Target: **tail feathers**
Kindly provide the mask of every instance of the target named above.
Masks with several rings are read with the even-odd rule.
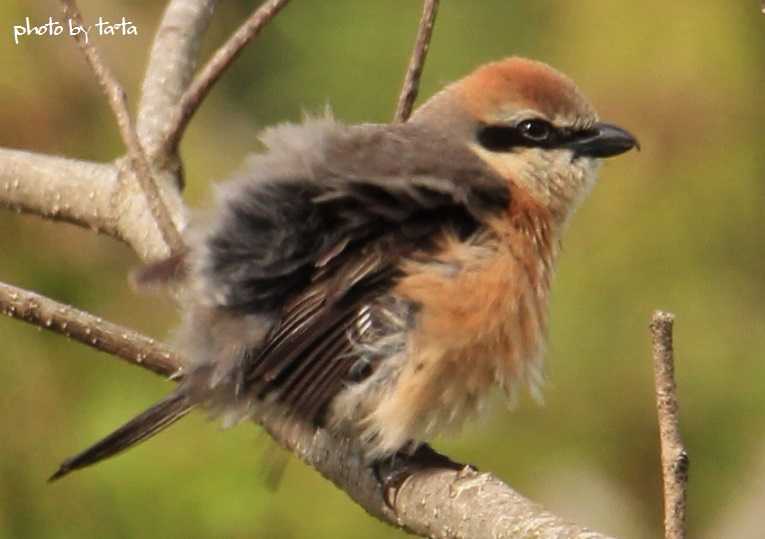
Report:
[[[172,394],[137,416],[103,439],[80,453],[64,461],[56,472],[49,478],[51,482],[61,478],[73,471],[96,463],[113,456],[155,435],[185,416],[197,403],[186,394],[179,391]]]

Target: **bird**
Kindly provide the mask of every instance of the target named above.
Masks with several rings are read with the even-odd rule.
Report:
[[[498,389],[511,398],[522,386],[537,392],[543,382],[542,363],[548,328],[548,301],[562,236],[573,213],[595,184],[600,161],[639,147],[636,137],[621,127],[600,121],[591,103],[568,76],[541,62],[515,56],[485,64],[432,96],[404,123],[347,125],[329,113],[267,128],[260,137],[266,149],[249,157],[237,174],[217,187],[215,208],[185,232],[188,248],[182,255],[147,267],[146,281],[175,279],[180,284],[183,319],[175,340],[184,360],[182,381],[172,393],[91,447],[63,462],[51,480],[115,455],[159,433],[198,406],[228,424],[268,415],[287,423],[357,439],[367,460],[373,462],[415,449],[440,433],[454,430],[483,410],[488,397]]]

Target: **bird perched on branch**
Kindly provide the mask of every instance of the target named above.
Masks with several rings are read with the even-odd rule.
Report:
[[[593,108],[569,78],[540,62],[514,57],[485,65],[430,98],[405,124],[347,126],[327,116],[267,129],[261,138],[268,150],[251,158],[238,176],[220,187],[217,209],[210,220],[188,235],[189,250],[175,266],[183,268],[185,317],[178,340],[186,359],[183,381],[172,394],[92,447],[64,462],[51,479],[107,458],[159,432],[199,405],[230,421],[272,415],[299,426],[321,427],[359,439],[370,462],[409,449],[476,413],[494,386],[511,394],[520,383],[538,386],[547,326],[548,295],[561,236],[572,213],[594,184],[599,160],[624,153],[638,144],[630,132],[599,121]]]

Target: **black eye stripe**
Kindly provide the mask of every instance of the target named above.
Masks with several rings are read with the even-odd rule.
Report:
[[[561,148],[581,138],[592,136],[592,130],[587,129],[579,130],[557,127],[543,120],[534,119],[533,122],[543,122],[549,131],[546,137],[533,137],[528,135],[530,130],[536,135],[541,134],[541,127],[537,125],[533,126],[527,125],[531,120],[526,120],[513,124],[484,124],[479,127],[476,136],[478,143],[488,150],[496,152],[509,152],[516,148],[531,147],[537,147],[547,149]]]

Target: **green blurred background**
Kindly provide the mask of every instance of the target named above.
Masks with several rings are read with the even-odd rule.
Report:
[[[577,2],[444,0],[423,79],[423,98],[485,61],[516,53],[544,60],[572,76],[606,118],[637,133],[644,149],[606,163],[601,181],[574,220],[565,242],[553,298],[545,406],[524,399],[514,411],[498,406],[487,419],[435,447],[499,475],[523,493],[572,520],[623,537],[658,537],[661,524],[660,468],[647,324],[653,308],[669,309],[677,314],[676,343],[683,434],[691,456],[690,538],[764,537],[761,510],[765,500],[765,269],[763,208],[765,193],[762,96],[765,80],[765,19],[758,2],[585,0]],[[291,461],[276,492],[265,480],[270,443],[258,428],[246,425],[224,432],[197,414],[137,450],[50,486],[44,482],[62,458],[100,437],[169,390],[168,382],[84,347],[10,319],[0,317],[0,537],[233,537],[237,538],[400,537],[404,534],[372,519],[334,487],[297,461]],[[183,145],[190,206],[205,207],[212,182],[226,177],[257,144],[257,131],[274,122],[299,120],[304,111],[320,111],[327,104],[346,121],[385,121],[391,117],[419,18],[420,1],[295,0],[245,53],[217,86],[193,122]],[[75,45],[68,38],[28,38],[14,46],[11,27],[29,16],[35,25],[58,13],[56,1],[12,1],[0,5],[0,145],[107,162],[124,151],[107,106]],[[125,274],[139,262],[127,247],[78,228],[0,210],[0,280],[31,289],[163,339],[178,320],[173,305],[166,299],[132,293]],[[103,38],[97,42],[135,103],[149,44],[164,2],[81,0],[85,18],[131,19],[140,36]],[[204,44],[207,55],[252,9],[250,2],[223,2]]]

